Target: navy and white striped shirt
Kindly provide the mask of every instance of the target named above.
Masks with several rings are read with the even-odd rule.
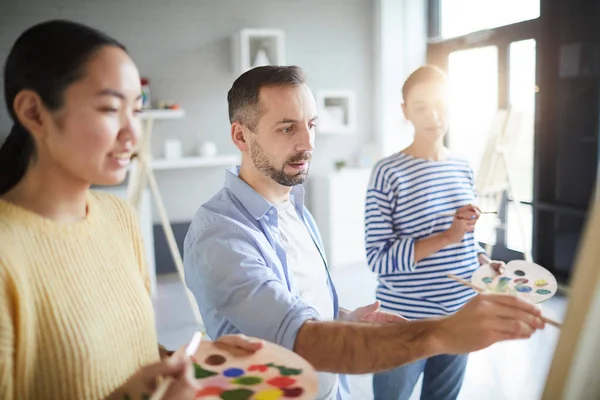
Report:
[[[441,161],[431,161],[413,157],[403,153],[397,153],[378,162],[373,171],[367,194],[365,216],[366,250],[369,266],[378,276],[379,283],[376,296],[386,310],[398,313],[409,319],[418,319],[454,313],[475,295],[474,291],[446,277],[450,273],[469,280],[474,270],[479,267],[478,254],[484,251],[475,240],[473,232],[465,234],[462,242],[450,245],[418,262],[414,263],[414,247],[415,241],[443,232],[451,226],[454,217],[441,215],[452,213],[462,206],[475,203],[475,194],[473,172],[466,160],[452,157]]]

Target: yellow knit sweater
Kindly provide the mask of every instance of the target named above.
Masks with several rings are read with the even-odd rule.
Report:
[[[102,399],[122,384],[141,366],[159,359],[157,339],[143,248],[135,215],[125,201],[105,193],[89,192],[88,216],[80,222],[67,224],[55,222],[4,201],[0,200],[0,398],[6,400],[46,399],[59,400]]]

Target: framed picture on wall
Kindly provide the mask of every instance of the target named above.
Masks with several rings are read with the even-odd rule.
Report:
[[[354,92],[350,90],[319,90],[316,97],[319,117],[317,124],[317,132],[321,134],[348,134],[356,132],[356,97]]]

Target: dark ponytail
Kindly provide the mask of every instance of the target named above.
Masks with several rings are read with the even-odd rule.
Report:
[[[26,171],[29,161],[34,151],[34,144],[31,135],[23,127],[18,124],[14,124],[8,136],[0,149],[0,194],[4,193],[17,184]]]
[[[115,46],[125,50],[124,46],[102,32],[81,24],[64,20],[54,20],[35,25],[27,30],[17,39],[8,56],[4,69],[4,88],[5,102],[10,116],[13,121],[13,126],[9,135],[0,148],[0,195],[6,193],[22,179],[32,158],[35,154],[35,144],[32,136],[20,123],[12,106],[18,93],[27,89],[37,93],[46,107],[53,112],[59,110],[64,102],[64,93],[67,87],[83,77],[86,62],[96,51],[105,46]]]

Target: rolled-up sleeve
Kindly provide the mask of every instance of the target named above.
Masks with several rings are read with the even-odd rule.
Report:
[[[184,259],[186,284],[197,300],[209,335],[214,339],[224,334],[233,333],[241,333],[273,342],[293,350],[297,332],[308,319],[319,319],[318,312],[291,293],[287,286],[266,263],[260,248],[252,234],[233,222],[212,223],[190,239],[184,251]]]

